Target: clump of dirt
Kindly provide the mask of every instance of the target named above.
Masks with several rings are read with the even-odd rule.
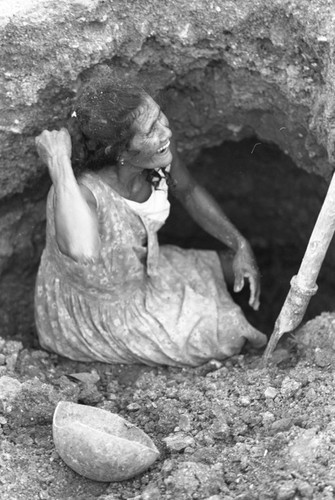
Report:
[[[307,358],[318,366],[323,367],[335,368],[335,318],[333,314],[325,312],[316,318],[308,322],[295,333],[293,340],[296,344],[300,355]]]
[[[334,364],[317,362],[316,349],[331,351],[328,344],[334,331],[335,315],[324,314],[305,325],[292,339],[285,339],[269,367],[261,368],[261,353],[249,351],[220,363],[210,363],[196,369],[153,368],[137,365],[132,366],[74,362],[37,349],[25,348],[17,341],[0,341],[0,491],[2,500],[68,499],[79,500],[175,500],[202,499],[207,500],[332,499],[335,491],[335,404],[332,397],[335,389]],[[120,415],[146,432],[153,440],[160,451],[160,457],[148,471],[134,479],[118,483],[99,483],[81,477],[65,465],[54,448],[51,423],[54,410],[59,400],[67,400],[95,406]]]

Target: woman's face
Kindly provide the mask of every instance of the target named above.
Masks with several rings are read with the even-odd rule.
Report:
[[[142,169],[158,169],[166,167],[172,162],[172,155],[169,147],[172,134],[170,129],[168,120],[156,102],[147,94],[142,103],[135,112],[135,117],[131,128],[134,134],[129,144],[129,150],[123,155],[127,164]]]

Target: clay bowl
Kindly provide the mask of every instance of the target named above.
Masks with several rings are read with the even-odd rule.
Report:
[[[78,473],[92,480],[108,482],[125,480],[143,472],[158,458],[159,452],[151,439],[141,430],[121,417],[102,409],[68,402],[59,402],[55,410],[53,418],[53,439],[57,451],[66,464]]]

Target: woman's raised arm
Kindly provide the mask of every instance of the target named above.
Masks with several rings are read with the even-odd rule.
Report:
[[[79,186],[73,172],[71,164],[71,139],[67,129],[63,128],[59,131],[43,131],[35,140],[38,153],[40,157],[48,167],[49,172],[54,188],[54,209],[56,240],[61,252],[79,262],[86,262],[98,257],[100,249],[100,241],[95,199],[89,190]]]

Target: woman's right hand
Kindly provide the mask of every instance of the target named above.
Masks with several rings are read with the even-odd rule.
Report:
[[[52,168],[52,164],[54,159],[60,159],[65,157],[65,158],[70,161],[72,148],[70,134],[66,128],[61,128],[59,131],[55,130],[51,131],[45,130],[38,136],[35,138],[35,142],[36,146],[39,156],[45,164],[47,164],[49,168]]]
[[[234,286],[234,292],[240,292],[244,286],[245,279],[249,280],[250,296],[249,305],[255,310],[259,310],[260,300],[260,274],[251,248],[248,242],[244,238],[240,238],[239,245],[234,257],[232,265],[235,277]]]

